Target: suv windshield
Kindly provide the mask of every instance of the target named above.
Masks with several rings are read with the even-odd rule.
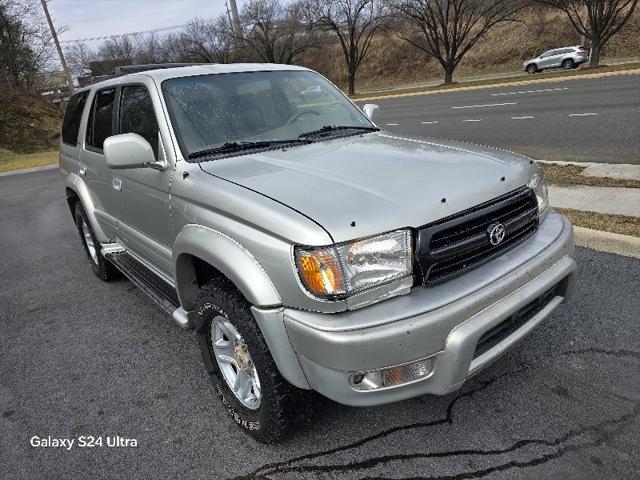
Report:
[[[265,71],[261,72],[234,73],[203,75],[177,78],[164,81],[162,87],[167,105],[184,154],[188,158],[195,158],[220,151],[228,154],[228,148],[218,149],[232,143],[246,146],[232,152],[246,151],[253,141],[256,148],[263,148],[271,142],[282,144],[283,139],[302,144],[299,137],[319,132],[332,132],[336,135],[344,135],[350,132],[361,133],[366,129],[377,130],[363,113],[356,107],[336,88],[318,74],[308,71]]]

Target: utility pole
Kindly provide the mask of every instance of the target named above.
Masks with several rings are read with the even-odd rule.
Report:
[[[59,56],[66,78],[66,79],[70,92],[74,92],[74,87],[72,78],[64,57],[63,52],[61,48],[58,40],[57,33],[54,26],[48,10],[46,0],[41,0],[41,3],[50,28],[51,34]]]
[[[237,38],[240,39],[242,38],[242,29],[239,17],[237,5],[235,0],[229,0],[233,22],[233,27]]]

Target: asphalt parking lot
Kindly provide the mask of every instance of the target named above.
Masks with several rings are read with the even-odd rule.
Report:
[[[516,479],[640,479],[640,261],[578,248],[579,280],[575,297],[506,357],[468,382],[460,392],[444,397],[424,397],[378,408],[356,409],[321,400],[316,421],[283,444],[266,446],[256,443],[233,425],[218,403],[202,366],[194,332],[181,332],[165,314],[125,279],[105,284],[92,275],[64,200],[62,184],[55,170],[0,178],[0,479],[65,478],[198,478],[359,479],[363,478]],[[30,437],[116,436],[136,438],[138,446],[59,449],[30,447]]]

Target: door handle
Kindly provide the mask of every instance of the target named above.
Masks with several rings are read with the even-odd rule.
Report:
[[[122,187],[122,183],[121,179],[117,178],[113,178],[112,183],[113,188],[117,191],[121,191]]]
[[[87,165],[81,162],[79,164],[79,175],[84,176],[86,176],[87,170]]]

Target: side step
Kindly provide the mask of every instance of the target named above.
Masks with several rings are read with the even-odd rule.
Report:
[[[169,313],[179,326],[184,329],[189,329],[193,327],[193,323],[188,317],[187,313],[180,306],[176,289],[151,270],[125,251],[105,252],[105,258],[115,266],[134,284],[138,287],[168,313]]]

